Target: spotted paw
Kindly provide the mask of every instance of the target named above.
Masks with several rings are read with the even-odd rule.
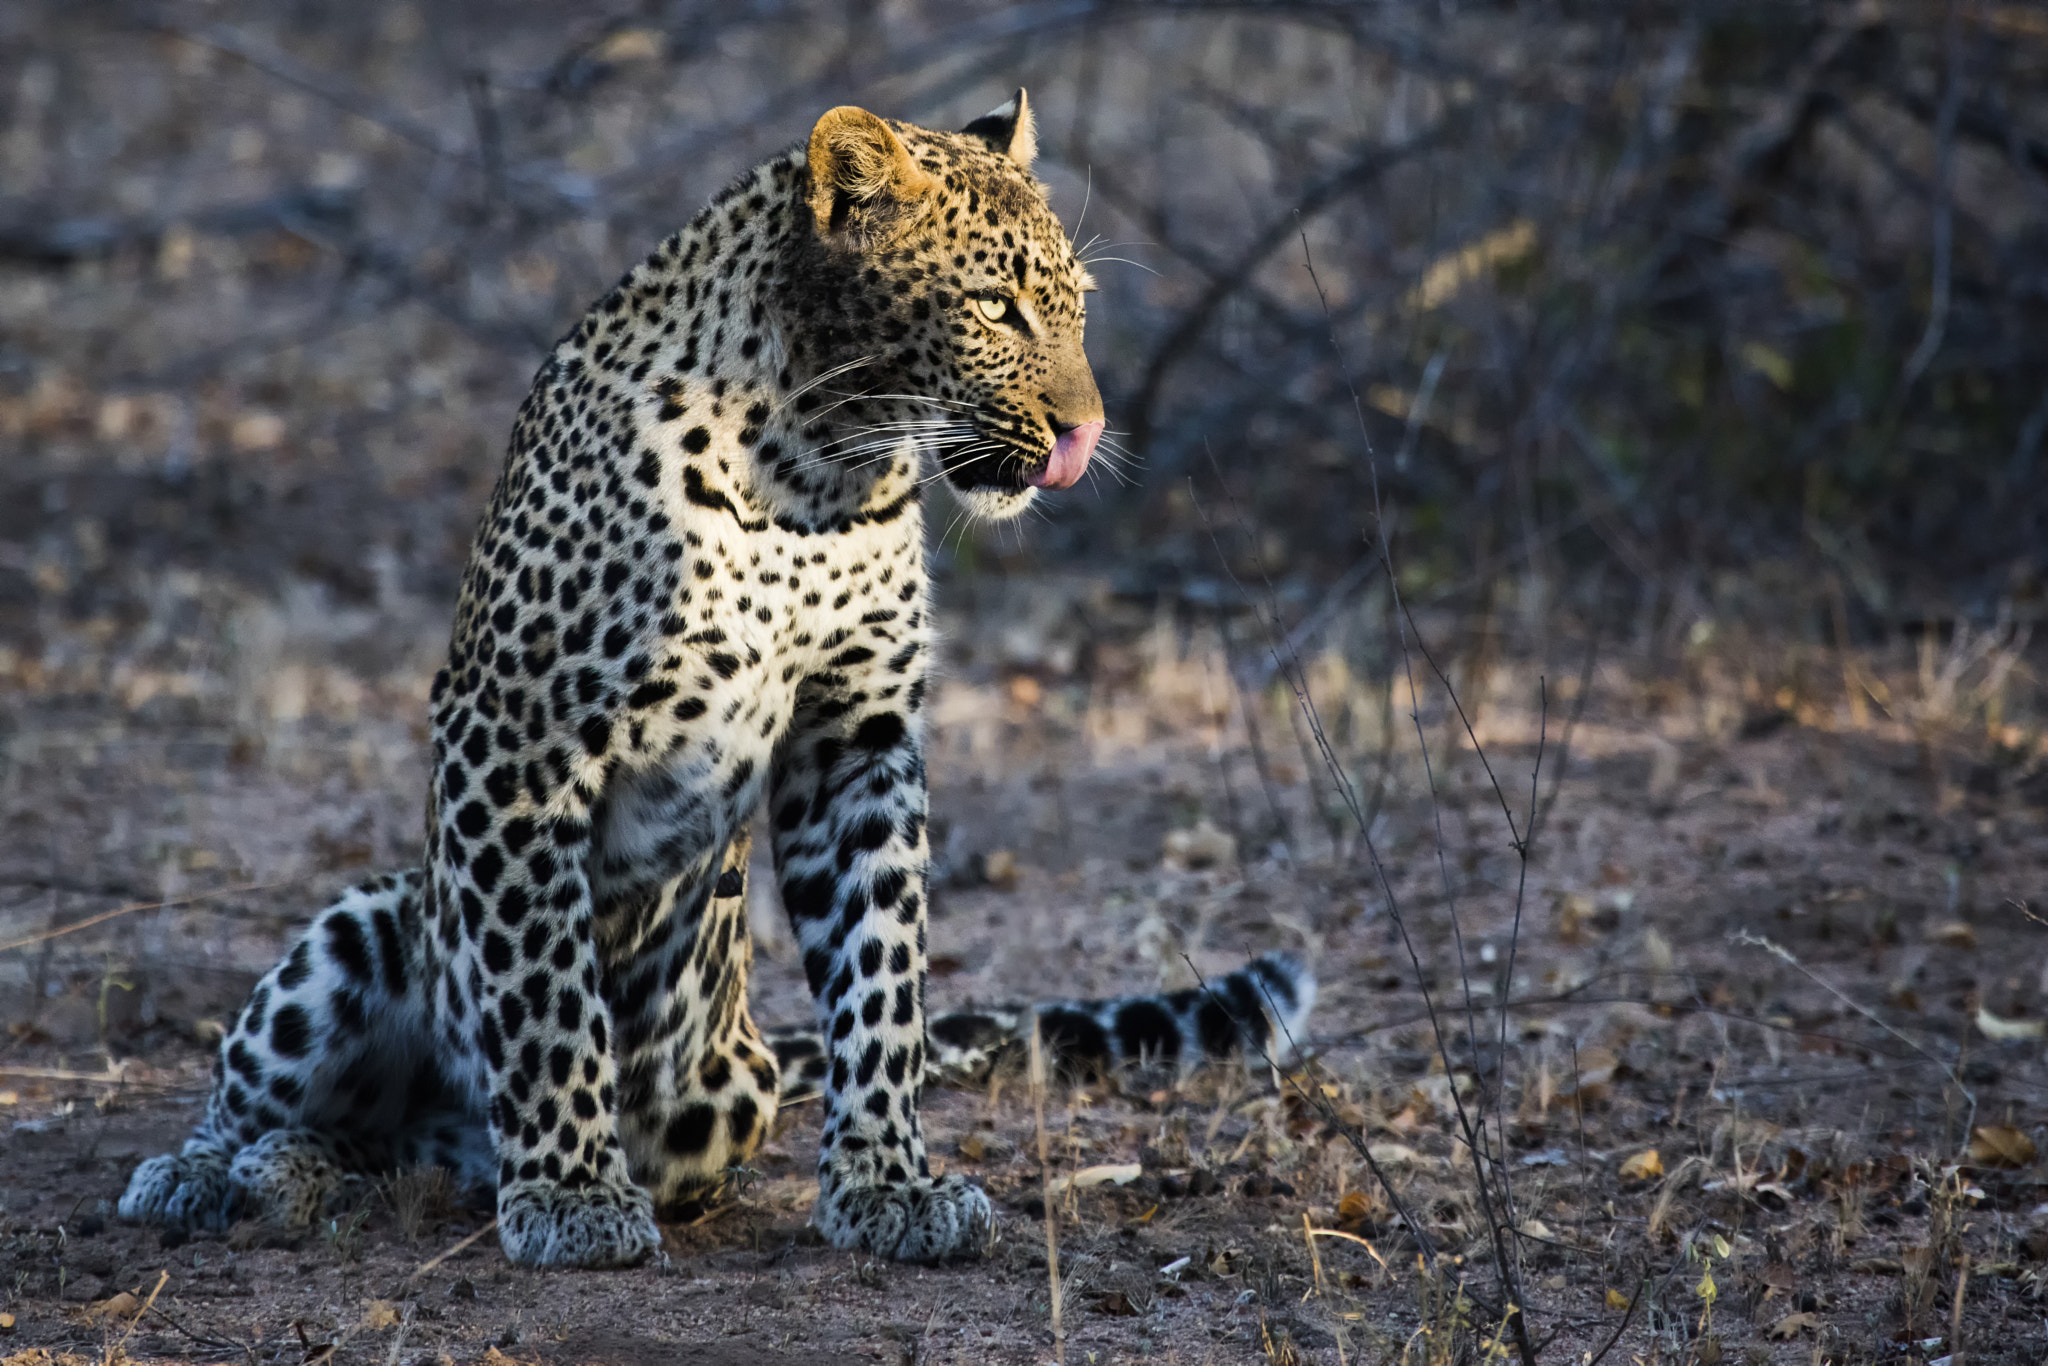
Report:
[[[228,1227],[239,1203],[239,1193],[230,1179],[228,1157],[223,1153],[209,1151],[196,1154],[166,1154],[147,1160],[137,1168],[117,1208],[122,1218],[145,1223],[218,1230]]]
[[[982,1252],[993,1215],[986,1193],[960,1176],[948,1176],[896,1185],[852,1186],[838,1190],[821,1199],[813,1220],[829,1241],[840,1248],[866,1250],[898,1260],[930,1263]]]
[[[247,1209],[286,1228],[304,1228],[320,1218],[352,1188],[359,1188],[362,1180],[348,1176],[320,1137],[305,1130],[277,1130],[238,1151],[229,1166],[230,1180],[241,1190]]]
[[[507,1185],[499,1190],[499,1234],[504,1253],[514,1263],[538,1267],[622,1267],[640,1263],[658,1247],[661,1235],[653,1218],[651,1197],[638,1187],[601,1184],[571,1190],[554,1183],[532,1182]]]

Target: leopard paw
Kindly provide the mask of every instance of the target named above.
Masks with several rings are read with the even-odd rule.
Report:
[[[846,1186],[821,1197],[813,1222],[834,1246],[869,1251],[898,1260],[929,1263],[982,1253],[993,1217],[987,1194],[964,1178],[956,1175],[889,1185]]]
[[[242,1193],[249,1209],[286,1228],[306,1228],[361,1184],[361,1178],[348,1175],[319,1136],[305,1130],[275,1130],[237,1152],[229,1167],[229,1177]]]
[[[535,1180],[501,1187],[498,1200],[500,1241],[507,1258],[520,1265],[599,1268],[633,1266],[657,1249],[661,1236],[653,1217],[651,1196],[635,1185],[598,1184],[575,1189]]]
[[[209,1151],[192,1154],[166,1154],[147,1160],[137,1168],[117,1207],[121,1218],[137,1222],[214,1230],[226,1229],[239,1203],[239,1193],[230,1178],[228,1156],[223,1152]]]

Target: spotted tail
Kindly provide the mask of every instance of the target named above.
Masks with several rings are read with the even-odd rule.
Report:
[[[1316,998],[1317,986],[1312,970],[1294,954],[1274,951],[1229,974],[1209,980],[1205,987],[1092,1001],[1062,1001],[941,1014],[930,1019],[927,1085],[972,1082],[1026,1050],[1032,1010],[1036,1010],[1044,1043],[1054,1063],[1071,1071],[1094,1072],[1134,1063],[1167,1066],[1184,1075],[1206,1063],[1242,1053],[1281,1061],[1293,1056]],[[781,1066],[780,1100],[785,1106],[821,1093],[829,1062],[815,1029],[787,1028],[765,1031]]]

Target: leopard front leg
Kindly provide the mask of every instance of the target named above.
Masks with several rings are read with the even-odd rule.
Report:
[[[925,1065],[927,799],[920,719],[908,701],[922,692],[898,674],[866,692],[837,677],[805,685],[790,734],[778,755],[771,804],[776,864],[830,1058],[819,1160],[820,1195],[813,1220],[831,1242],[907,1260],[931,1261],[973,1252],[982,1245],[991,1215],[986,1194],[959,1176],[930,1177],[918,1112]]]
[[[451,953],[438,1014],[469,1035],[464,1053],[481,1063],[469,1081],[487,1116],[497,1155],[499,1237],[508,1259],[529,1266],[610,1267],[636,1264],[660,1245],[650,1196],[633,1182],[618,1133],[612,1016],[599,987],[600,965],[590,880],[598,745],[581,764],[560,749],[545,750],[521,768],[516,753],[473,785],[446,757],[465,743],[487,756],[496,739],[483,719],[464,737],[466,709],[453,702],[439,710],[428,856],[437,883],[438,931]]]

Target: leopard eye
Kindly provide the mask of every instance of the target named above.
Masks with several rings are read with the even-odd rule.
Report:
[[[1000,322],[1007,316],[1010,306],[1007,300],[1001,298],[983,297],[974,301],[977,310],[983,318],[992,323]]]

